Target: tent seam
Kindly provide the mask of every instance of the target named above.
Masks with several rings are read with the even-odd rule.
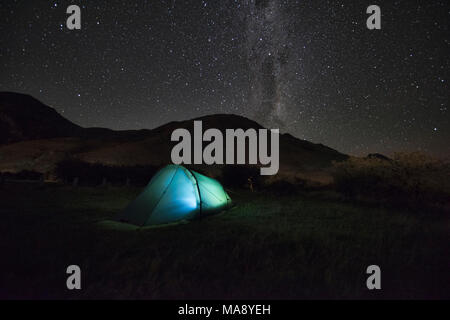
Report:
[[[147,225],[148,220],[151,218],[153,212],[156,208],[165,194],[170,185],[172,184],[173,180],[179,169],[179,167],[177,167],[170,181],[167,185],[167,186],[164,190],[154,207],[151,209],[150,214],[146,220],[145,221],[143,225],[143,226]]]

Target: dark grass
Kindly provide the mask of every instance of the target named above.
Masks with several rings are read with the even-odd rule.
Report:
[[[47,185],[7,184],[0,188],[0,248],[2,255],[0,262],[0,298],[9,298],[132,299],[139,298],[160,299],[235,298],[309,299],[313,298],[350,299],[392,298],[409,299],[449,298],[449,218],[445,215],[412,212],[357,205],[296,195],[284,196],[238,191],[230,194],[238,206],[230,211],[186,224],[154,229],[139,229],[113,228],[103,222],[112,217],[140,192],[135,188],[77,188]],[[380,265],[382,272],[382,291],[374,292],[366,289],[366,267],[372,264]],[[82,268],[82,291],[70,291],[66,289],[66,266],[76,264]]]

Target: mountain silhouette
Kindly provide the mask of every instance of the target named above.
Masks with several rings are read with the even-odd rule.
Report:
[[[241,116],[230,114],[216,114],[188,120],[171,122],[151,130],[131,130],[119,131],[103,128],[84,128],[73,123],[62,116],[53,109],[28,95],[8,92],[1,92],[0,100],[0,171],[8,171],[33,170],[46,173],[51,172],[59,161],[69,158],[75,158],[88,162],[119,166],[142,165],[163,165],[171,162],[171,149],[177,143],[171,141],[171,133],[178,128],[184,128],[190,131],[193,137],[193,120],[202,120],[203,131],[215,127],[224,133],[226,129],[262,129],[261,125],[254,121]],[[321,144],[316,144],[296,138],[289,134],[280,134],[280,176],[292,178],[296,177],[321,183],[329,182],[330,177],[327,173],[333,162],[345,160],[348,156]],[[205,166],[204,170],[213,172],[218,166]]]
[[[28,95],[6,92],[0,92],[0,143],[8,143],[34,139],[63,137],[77,135],[81,134],[82,128],[71,122],[63,117],[53,109],[43,104],[36,99]]]

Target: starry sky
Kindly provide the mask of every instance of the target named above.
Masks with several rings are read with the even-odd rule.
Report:
[[[270,128],[278,128],[299,138],[327,145],[342,152],[359,155],[376,152],[391,154],[396,151],[421,150],[437,156],[450,156],[449,77],[449,37],[450,3],[446,1],[348,1],[216,0],[86,1],[26,1],[0,0],[0,91],[12,91],[30,94],[54,108],[68,119],[80,125],[124,129],[152,128],[174,120],[183,120],[215,113],[233,113],[251,118]],[[366,26],[366,8],[373,3],[379,5],[382,13],[381,30],[368,30]],[[81,7],[81,30],[68,30],[66,26],[66,9],[72,3]]]

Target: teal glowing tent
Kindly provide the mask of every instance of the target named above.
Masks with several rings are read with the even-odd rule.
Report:
[[[178,165],[168,165],[156,173],[144,190],[134,201],[129,204],[127,208],[116,217],[116,220],[142,226],[163,224],[176,222],[182,220],[188,220],[221,211],[227,208],[231,205],[231,199],[218,181]]]

